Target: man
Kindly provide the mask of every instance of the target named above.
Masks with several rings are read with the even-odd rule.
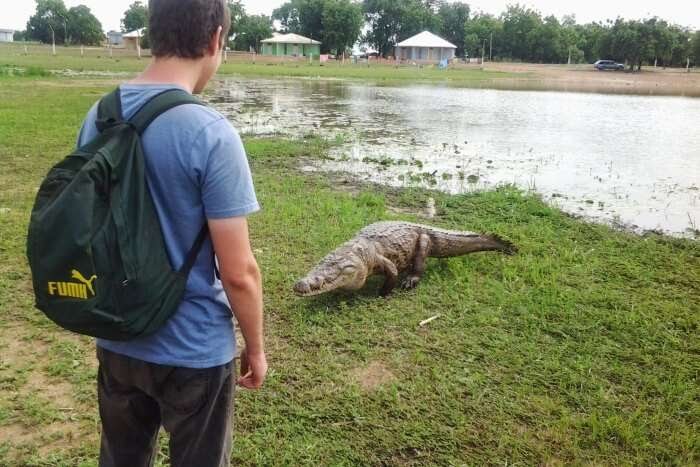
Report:
[[[231,418],[235,371],[232,362],[236,348],[231,309],[236,316],[247,347],[241,352],[240,386],[251,389],[261,388],[268,368],[263,346],[262,290],[259,270],[250,246],[246,216],[259,209],[244,149],[236,132],[224,117],[207,106],[184,105],[166,111],[149,126],[142,136],[148,182],[173,268],[179,268],[204,222],[208,223],[210,234],[190,274],[183,302],[170,320],[153,335],[126,342],[98,340],[98,396],[102,428],[100,466],[150,466],[156,453],[158,431],[161,425],[170,435],[170,458],[173,466],[228,466],[231,447]],[[136,79],[120,86],[124,119],[133,116],[150,98],[174,87],[199,94],[220,66],[222,49],[230,26],[230,16],[224,0],[150,0],[149,21],[153,61]],[[96,105],[89,113],[80,132],[79,146],[96,137]],[[221,281],[216,280],[214,254],[217,258]]]

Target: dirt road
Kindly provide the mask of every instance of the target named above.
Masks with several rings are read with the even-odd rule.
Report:
[[[667,69],[648,67],[643,67],[641,72],[613,71],[600,72],[593,69],[592,65],[550,65],[515,63],[488,63],[484,66],[486,70],[527,73],[525,76],[509,79],[498,80],[501,85],[513,89],[526,89],[633,94],[669,95],[700,97],[700,70],[694,69],[689,73],[684,69]],[[479,65],[467,65],[471,67]]]

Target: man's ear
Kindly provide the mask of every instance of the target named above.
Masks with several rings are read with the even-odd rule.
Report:
[[[222,33],[223,31],[222,26],[219,26],[216,31],[211,38],[208,47],[209,54],[213,56],[220,53],[222,49],[225,45],[223,42]]]

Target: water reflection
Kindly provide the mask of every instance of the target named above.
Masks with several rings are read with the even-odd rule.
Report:
[[[216,84],[209,97],[211,102],[234,122],[241,133],[302,135],[313,132],[330,136],[343,133],[346,143],[332,153],[335,160],[322,163],[320,169],[348,171],[364,179],[397,186],[426,186],[454,193],[489,188],[511,182],[525,189],[533,189],[564,210],[598,220],[628,225],[638,230],[657,229],[676,234],[685,234],[700,224],[700,99],[664,97],[453,88],[436,86],[378,86],[338,80],[293,80],[227,79]]]

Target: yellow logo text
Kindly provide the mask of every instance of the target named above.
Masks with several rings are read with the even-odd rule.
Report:
[[[91,276],[91,278],[87,279],[77,270],[73,269],[71,272],[71,278],[76,280],[79,282],[48,282],[48,291],[49,295],[82,299],[88,299],[88,291],[91,297],[96,295],[93,287],[93,283],[97,277],[96,275]]]

